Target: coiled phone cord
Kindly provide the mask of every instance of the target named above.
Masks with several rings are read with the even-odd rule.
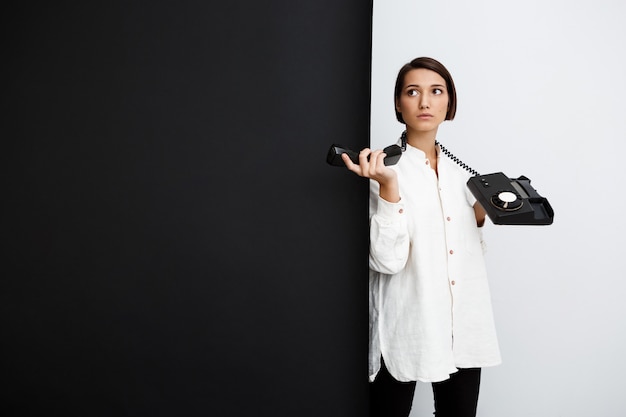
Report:
[[[440,147],[441,151],[453,161],[463,168],[465,169],[473,175],[477,176],[481,175],[477,171],[470,167],[454,155],[445,147],[438,141],[435,141],[435,144]],[[406,149],[407,143],[407,136],[406,131],[403,131],[401,137],[401,146],[403,153]]]

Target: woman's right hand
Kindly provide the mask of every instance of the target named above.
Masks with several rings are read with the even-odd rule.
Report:
[[[384,164],[384,157],[387,155],[381,150],[377,150],[373,151],[369,148],[365,148],[359,152],[359,164],[356,164],[351,161],[347,154],[342,154],[341,157],[349,170],[362,177],[371,179],[377,181],[380,186],[380,197],[390,202],[398,202],[400,198],[396,171],[390,168]]]

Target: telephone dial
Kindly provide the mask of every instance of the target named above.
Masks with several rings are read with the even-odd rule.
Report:
[[[532,187],[528,178],[524,176],[517,178],[510,178],[501,172],[485,175],[477,175],[470,178],[467,185],[471,192],[481,204],[494,224],[509,225],[549,225],[553,223],[554,211],[546,198],[539,195],[537,191]]]
[[[531,180],[524,176],[517,178],[510,178],[501,172],[485,175],[481,175],[458,159],[437,141],[436,143],[444,154],[473,175],[466,183],[469,189],[485,210],[488,216],[494,224],[503,225],[549,225],[553,223],[554,213],[550,204],[546,198],[541,196],[531,185]],[[353,163],[358,164],[358,153],[340,145],[332,144],[327,155],[327,163],[334,166],[346,166],[341,157],[343,153],[347,153]],[[406,132],[402,132],[402,146],[391,145],[383,149],[386,154],[384,164],[388,166],[396,164],[406,149]]]

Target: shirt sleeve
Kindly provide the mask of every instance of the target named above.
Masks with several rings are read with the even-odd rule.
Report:
[[[410,242],[405,211],[403,202],[391,203],[379,197],[378,184],[374,180],[370,190],[370,245],[369,268],[375,271],[386,274],[396,274],[405,267],[409,254]]]
[[[472,207],[473,207],[478,201],[469,188],[466,185],[465,189],[466,197],[467,201],[471,208]],[[478,227],[478,231],[483,255],[487,252],[487,246],[485,240],[484,242],[483,233],[483,227]],[[489,220],[488,215],[486,219],[485,218],[485,223]],[[465,181],[469,180],[469,176],[465,180]]]
[[[473,207],[477,201],[476,197],[473,194],[469,188],[469,187],[466,186],[465,188],[466,196],[467,201],[470,206]],[[469,177],[468,177],[465,179],[466,183],[469,179]]]

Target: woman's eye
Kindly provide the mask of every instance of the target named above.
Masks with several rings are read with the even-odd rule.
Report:
[[[437,88],[433,90],[433,92],[436,96],[437,95],[443,94],[443,90],[438,88]]]
[[[418,95],[418,91],[413,89],[412,90],[408,90],[407,94],[409,95],[407,96],[416,96]]]

